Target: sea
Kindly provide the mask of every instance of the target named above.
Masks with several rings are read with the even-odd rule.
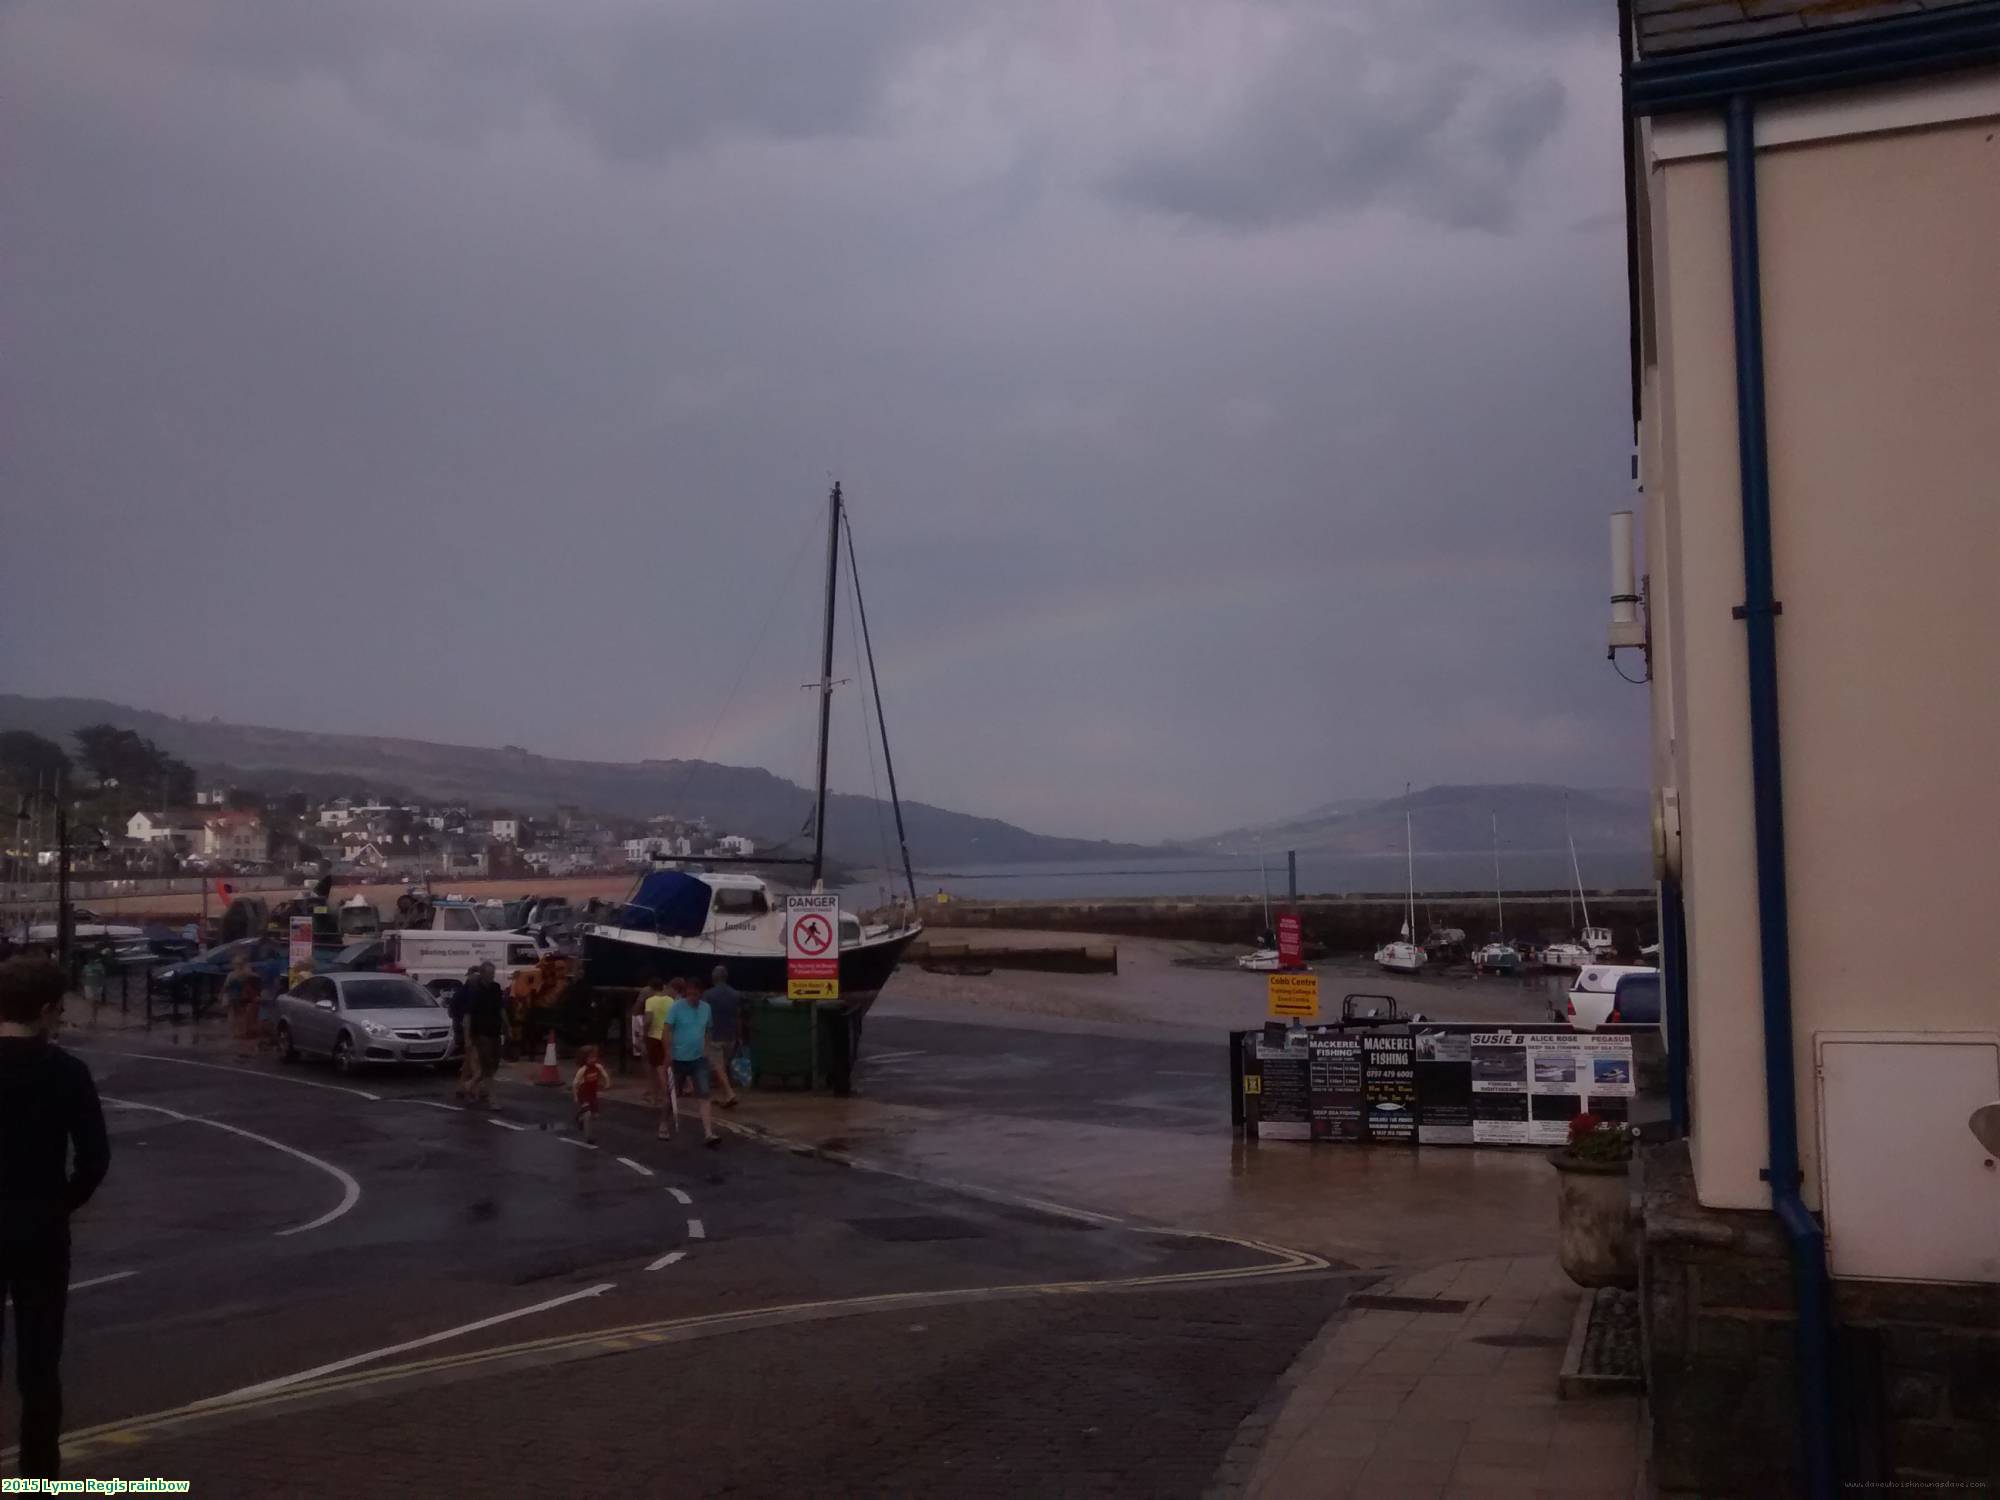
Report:
[[[1220,855],[982,865],[968,864],[916,870],[917,890],[927,898],[943,890],[959,900],[1003,899],[1042,900],[1166,897],[1283,897],[1287,890],[1287,865],[1282,852],[1264,861]],[[1405,857],[1400,850],[1365,854],[1300,853],[1297,885],[1300,895],[1398,894],[1406,887]],[[1414,862],[1417,893],[1484,892],[1494,889],[1493,854],[1489,851],[1418,853]],[[1560,892],[1574,886],[1568,849],[1503,851],[1502,889],[1519,892]],[[1646,889],[1653,879],[1649,850],[1582,850],[1576,856],[1586,890]],[[842,892],[845,902],[870,905],[903,889],[902,872],[865,871]]]

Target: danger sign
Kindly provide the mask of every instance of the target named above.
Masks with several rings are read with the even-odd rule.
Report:
[[[839,899],[832,895],[787,896],[786,909],[787,990],[789,998],[812,1000],[839,998]]]

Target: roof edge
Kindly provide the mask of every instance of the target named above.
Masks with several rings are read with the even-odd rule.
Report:
[[[1854,87],[2000,63],[2000,0],[1980,0],[1951,9],[1792,33],[1770,39],[1629,60],[1626,67],[1625,104],[1628,116],[1642,116],[1721,107],[1732,96],[1770,97]]]

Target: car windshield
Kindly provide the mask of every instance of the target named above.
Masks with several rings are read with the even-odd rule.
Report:
[[[438,1002],[431,994],[413,982],[400,979],[383,978],[363,980],[339,986],[345,1008],[352,1011],[437,1008]]]
[[[475,908],[479,924],[484,930],[493,931],[509,931],[516,925],[512,905],[500,905]]]
[[[377,940],[370,939],[351,944],[341,950],[336,957],[336,961],[343,964],[353,964],[370,955],[377,946]]]

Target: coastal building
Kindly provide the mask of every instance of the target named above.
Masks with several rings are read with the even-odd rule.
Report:
[[[203,822],[198,848],[203,857],[238,865],[263,862],[267,853],[267,835],[262,819],[252,812],[234,812],[210,817]]]
[[[192,847],[201,839],[202,823],[192,812],[176,811],[151,811],[141,810],[133,813],[127,820],[126,833],[128,837],[150,844],[165,844]]]
[[[1657,849],[1670,1050],[1684,1069],[1684,1142],[1649,1154],[1645,1198],[1646,1358],[1656,1477],[1664,1495],[1828,1494],[1839,1484],[1987,1481],[2000,1474],[2000,1164],[1971,1129],[1972,1111],[2000,1097],[2000,991],[1978,937],[1991,917],[2000,756],[2000,620],[1985,587],[2000,558],[2000,145],[2000,5],[1984,0],[1882,4],[1625,0],[1625,88],[1634,393],[1645,561],[1643,580],[1622,599],[1613,644],[1643,648],[1650,670]]]

